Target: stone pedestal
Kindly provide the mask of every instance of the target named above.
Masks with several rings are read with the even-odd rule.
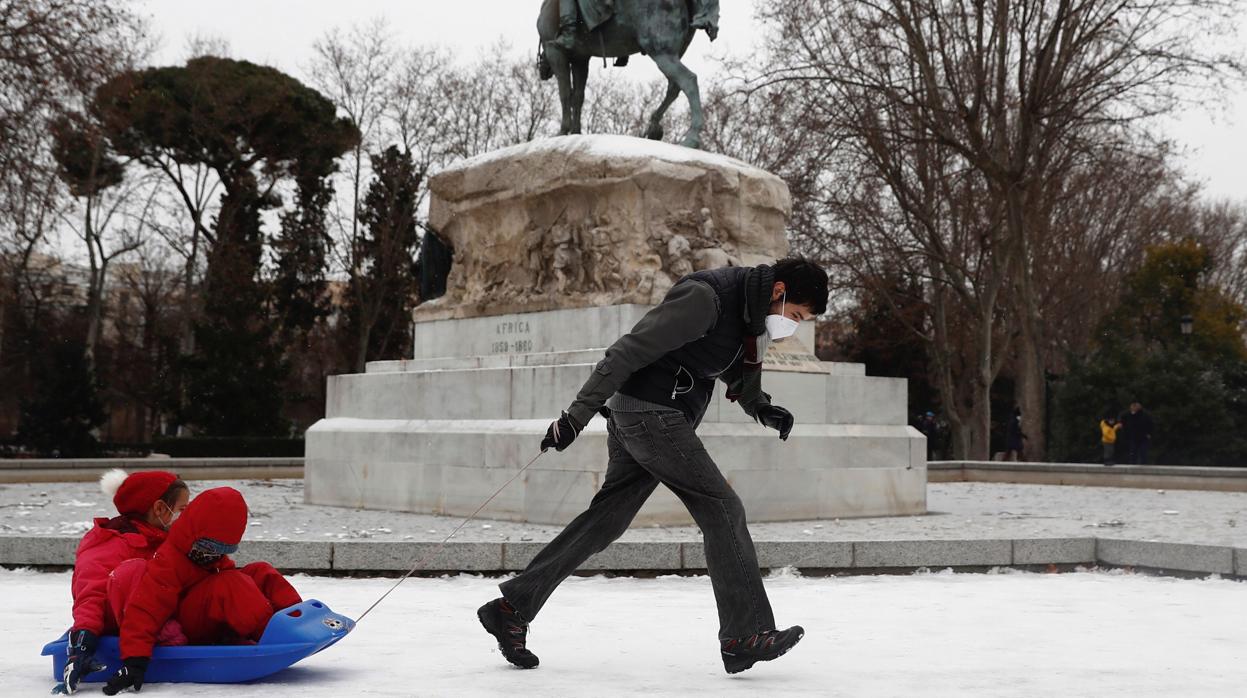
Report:
[[[550,420],[566,407],[604,352],[586,345],[607,343],[632,326],[648,307],[627,305],[422,323],[417,328],[417,359],[370,363],[366,374],[330,377],[327,416],[307,431],[306,498],[312,503],[466,516],[532,458]],[[906,424],[906,385],[903,379],[868,377],[860,364],[823,363],[813,367],[808,360],[797,370],[776,363],[764,367],[764,388],[799,420],[788,442],[754,423],[718,390],[699,432],[708,450],[742,498],[752,521],[770,521],[925,513],[925,439]],[[606,464],[605,422],[596,417],[569,451],[548,452],[489,505],[487,518],[563,524],[583,509],[601,484]],[[689,517],[677,499],[661,487],[637,518],[638,524],[687,524]],[[438,356],[452,347],[464,347],[465,357]]]
[[[309,503],[467,516],[532,458],[550,420],[569,404],[608,345],[631,328],[679,276],[701,266],[769,261],[786,253],[783,230],[789,206],[787,189],[777,177],[732,160],[661,143],[597,136],[550,139],[473,159],[432,179],[431,218],[456,252],[447,296],[417,310],[412,360],[369,363],[366,373],[330,377],[326,417],[307,431],[305,495]],[[797,426],[786,443],[723,398],[720,386],[698,434],[742,499],[752,521],[769,521],[926,513],[925,439],[906,424],[906,383],[901,379],[866,377],[862,365],[819,362],[810,354],[813,327],[806,323],[797,337],[773,346],[764,369],[763,388],[797,416]],[[596,417],[568,452],[548,452],[492,502],[483,517],[563,524],[584,509],[601,484],[607,462],[605,422]],[[637,524],[687,524],[691,520],[677,499],[661,487],[637,516]]]
[[[445,296],[416,308],[416,321],[571,308],[659,302],[675,280],[692,271],[728,265],[767,263],[786,252],[785,224],[792,205],[786,184],[773,174],[723,156],[637,138],[598,135],[539,140],[467,160],[431,178],[430,225],[456,252]]]

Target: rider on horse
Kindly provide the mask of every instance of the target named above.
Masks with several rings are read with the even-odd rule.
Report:
[[[615,0],[559,0],[559,13],[560,17],[558,43],[569,50],[574,48],[577,25],[583,13],[587,30],[592,31],[613,16]],[[689,25],[694,29],[704,29],[712,42],[718,35],[719,0],[690,0],[695,13]]]

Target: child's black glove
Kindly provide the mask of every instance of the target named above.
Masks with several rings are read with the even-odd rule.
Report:
[[[94,657],[98,643],[98,637],[89,630],[82,629],[70,631],[67,646],[67,661],[62,675],[63,681],[53,689],[53,693],[62,694],[71,694],[75,693],[81,680],[89,674],[101,671],[105,668],[105,664],[95,661]]]
[[[123,666],[107,683],[103,689],[105,695],[112,696],[129,688],[133,688],[135,692],[140,692],[144,682],[145,671],[150,661],[149,657],[132,657],[124,659]]]

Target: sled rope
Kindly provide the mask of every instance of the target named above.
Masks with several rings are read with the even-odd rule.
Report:
[[[505,483],[501,486],[447,536],[430,552],[418,560],[416,564],[359,616],[355,621],[356,625],[408,578],[423,567],[426,563],[443,550],[450,540],[479,514],[482,510],[544,454],[544,449],[536,454],[528,463],[521,468]]]

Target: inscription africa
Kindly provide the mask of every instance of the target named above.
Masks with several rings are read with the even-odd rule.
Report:
[[[534,343],[531,337],[531,322],[526,320],[511,320],[496,323],[495,333],[498,338],[491,345],[491,354],[507,354],[530,353],[534,348]]]

